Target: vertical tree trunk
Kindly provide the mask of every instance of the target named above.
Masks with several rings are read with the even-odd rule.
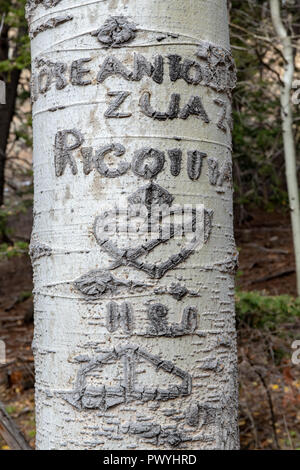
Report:
[[[235,71],[230,52],[226,0],[146,0],[58,0],[38,1],[30,0],[27,9],[32,41],[34,161],[35,188],[34,219],[31,247],[35,287],[35,338],[37,449],[238,449],[235,322],[234,311],[234,273],[236,266],[236,252],[233,233],[231,158],[231,90],[235,84]],[[183,209],[187,221],[181,234]],[[155,225],[158,234],[149,233]]]
[[[287,183],[291,216],[295,256],[297,281],[297,292],[300,297],[300,210],[299,191],[297,173],[296,152],[293,131],[293,117],[291,99],[291,95],[294,72],[294,57],[292,41],[287,32],[281,19],[280,6],[279,0],[270,0],[271,14],[274,28],[283,47],[283,54],[285,61],[284,67],[283,86],[281,92],[281,107],[285,162]]]

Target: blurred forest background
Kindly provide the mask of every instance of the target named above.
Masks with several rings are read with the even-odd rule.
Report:
[[[279,97],[283,65],[282,49],[272,26],[268,1],[232,0],[230,4],[231,41],[238,72],[238,84],[233,97],[234,128],[233,133],[235,232],[240,258],[236,292],[240,383],[240,429],[242,449],[300,449],[300,367],[292,364],[291,360],[293,340],[300,339],[300,300],[296,295],[296,279],[285,172]],[[0,107],[0,336],[7,344],[7,364],[0,366],[0,399],[8,413],[23,431],[30,444],[34,448],[35,425],[34,420],[34,371],[31,347],[33,328],[32,275],[28,250],[31,229],[33,196],[31,107],[30,98],[30,58],[29,41],[24,13],[25,0],[0,0],[0,79],[7,83],[7,104]],[[300,79],[300,0],[286,0],[283,12],[285,24],[293,40],[296,66],[295,82]],[[294,130],[298,160],[298,177],[300,172],[300,80],[294,102]],[[0,436],[0,450],[10,449]]]

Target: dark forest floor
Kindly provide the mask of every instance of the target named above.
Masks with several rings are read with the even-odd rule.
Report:
[[[300,366],[293,366],[291,362],[291,344],[295,338],[300,339],[300,312],[297,320],[278,324],[272,331],[265,328],[254,328],[240,320],[238,327],[240,384],[240,433],[242,449],[300,449]],[[33,327],[31,320],[32,312],[32,285],[30,260],[25,254],[0,261],[0,337],[5,341],[7,348],[7,364],[0,367],[0,400],[4,402],[8,413],[13,417],[25,434],[30,444],[34,446],[35,427],[34,418],[34,385],[33,360],[31,346]],[[289,218],[280,214],[258,213],[255,217],[236,229],[236,238],[240,253],[240,267],[237,278],[237,289],[245,291],[258,291],[265,295],[296,294],[296,279],[294,271],[292,241]],[[29,237],[30,227],[30,217],[25,217],[27,226],[25,239]],[[5,443],[0,437],[0,449],[8,449]],[[16,221],[12,221],[15,234],[19,231]],[[21,226],[24,234],[24,225],[19,219],[17,224]]]

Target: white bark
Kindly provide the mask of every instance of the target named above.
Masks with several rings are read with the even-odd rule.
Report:
[[[274,28],[283,46],[283,55],[285,60],[283,80],[283,84],[281,92],[282,124],[284,144],[285,164],[292,224],[296,266],[297,282],[297,287],[298,295],[300,295],[300,216],[299,193],[297,175],[296,154],[295,143],[293,133],[293,120],[291,98],[291,94],[293,82],[294,70],[294,59],[292,41],[287,32],[283,24],[281,17],[279,0],[270,0],[271,14]]]
[[[231,114],[230,91],[234,84],[234,71],[230,54],[226,0],[180,0],[68,0],[36,2],[28,1],[28,15],[32,40],[34,159],[35,190],[34,225],[31,244],[35,289],[35,338],[37,449],[185,449],[238,449],[235,322],[234,311],[234,272],[236,265],[236,252],[233,234],[231,167]],[[103,228],[104,213],[122,205],[141,188],[135,198],[148,196],[158,202],[172,205],[205,205],[204,247],[187,251],[187,238],[170,240],[131,258],[129,254],[147,241],[138,232],[132,240],[117,235],[105,243]],[[119,73],[108,74],[108,57],[116,59]],[[148,157],[138,152],[146,147],[158,150]],[[182,56],[181,67],[176,66],[174,55]],[[116,20],[120,28],[111,33]],[[180,110],[175,107],[179,94]],[[198,106],[191,115],[193,104]]]

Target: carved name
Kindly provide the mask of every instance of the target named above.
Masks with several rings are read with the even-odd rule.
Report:
[[[101,84],[109,77],[116,76],[126,81],[139,82],[145,77],[151,78],[157,84],[162,84],[167,78],[172,82],[182,80],[189,85],[196,86],[200,85],[209,87],[219,92],[225,92],[233,89],[236,83],[236,73],[232,59],[228,52],[208,45],[206,53],[199,54],[199,48],[196,53],[198,60],[182,57],[174,54],[165,56],[159,55],[154,56],[151,61],[141,54],[133,53],[132,58],[132,67],[128,69],[127,60],[125,65],[114,55],[106,56],[97,73],[85,64],[92,65],[95,59],[88,57],[73,61],[69,64],[62,62],[54,62],[43,59],[37,59],[36,64],[38,71],[33,77],[33,95],[35,100],[39,94],[44,94],[51,88],[52,83],[59,91],[69,84],[76,86],[84,86]],[[81,76],[81,80],[74,80],[74,69]],[[43,86],[46,74],[47,86]],[[61,70],[58,77],[57,69]],[[60,86],[63,80],[64,86]]]

